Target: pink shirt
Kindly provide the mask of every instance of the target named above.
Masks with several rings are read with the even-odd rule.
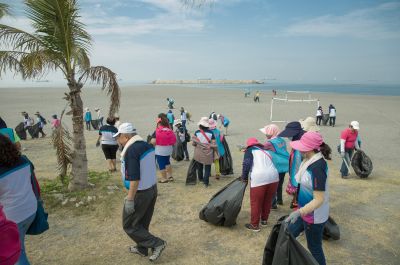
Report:
[[[355,143],[357,140],[358,132],[356,129],[353,133],[352,130],[349,128],[347,128],[341,132],[341,139],[344,140],[345,140],[345,149],[354,149],[355,147]]]
[[[60,120],[58,119],[53,119],[51,123],[52,123],[52,127],[55,128],[59,127],[60,125]]]

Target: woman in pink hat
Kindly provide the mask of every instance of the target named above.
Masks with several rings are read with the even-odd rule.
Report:
[[[266,226],[270,211],[273,197],[277,189],[279,179],[278,172],[273,163],[271,155],[265,150],[262,144],[260,144],[256,138],[249,138],[247,141],[247,147],[244,155],[242,173],[241,179],[247,182],[250,174],[250,194],[251,216],[251,222],[245,225],[246,228],[255,232],[260,232],[260,226]]]
[[[282,188],[284,180],[285,175],[289,170],[289,154],[287,150],[286,143],[284,139],[278,136],[280,131],[278,126],[274,124],[269,124],[259,130],[266,135],[266,141],[264,145],[265,149],[271,151],[270,153],[272,157],[273,162],[278,171],[279,175],[279,182],[277,190],[272,203],[272,209],[277,209],[277,204],[283,205],[282,192]]]
[[[299,184],[298,191],[298,208],[293,212],[289,216],[285,221],[290,223],[287,228],[296,238],[303,230],[305,233],[308,247],[311,253],[320,265],[325,265],[326,263],[322,245],[322,238],[324,226],[329,216],[329,188],[327,179],[328,177],[328,167],[325,159],[330,160],[331,150],[329,146],[324,143],[321,134],[317,132],[306,132],[300,140],[291,142],[290,144],[292,148],[301,152],[304,158],[295,177]]]

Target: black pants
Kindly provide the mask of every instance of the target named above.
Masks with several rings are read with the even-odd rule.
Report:
[[[331,126],[335,126],[335,123],[336,117],[330,117],[329,120],[329,125]]]
[[[45,137],[46,135],[43,130],[43,128],[39,128],[39,133],[41,133],[42,137]]]
[[[90,121],[86,121],[86,128],[87,130],[91,130],[91,122]]]
[[[285,175],[287,173],[283,172],[285,173],[279,173],[279,181],[277,189],[276,195],[273,200],[272,205],[276,205],[278,201],[279,202],[282,202],[283,200],[282,193],[282,189],[284,181]]]
[[[324,116],[316,116],[316,123],[317,125],[321,125],[322,117]]]
[[[165,242],[163,240],[153,235],[149,232],[149,226],[152,218],[157,197],[157,186],[155,185],[147,190],[143,191],[138,191],[134,199],[135,209],[134,213],[130,215],[126,214],[125,209],[123,209],[123,213],[122,217],[123,223],[123,229],[132,240],[135,241],[140,252],[147,255],[148,253],[148,249],[154,248],[163,244]]]
[[[187,146],[187,142],[185,141],[183,142],[182,143],[182,144],[185,156],[186,159],[189,160],[189,156]]]
[[[209,179],[211,172],[211,165],[204,165],[200,163],[198,163],[197,172],[198,170],[198,177],[199,181],[201,181],[206,185],[210,184],[209,183]],[[204,177],[203,174],[203,167],[204,169]]]

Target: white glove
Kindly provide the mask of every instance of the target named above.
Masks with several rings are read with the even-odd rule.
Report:
[[[125,197],[124,204],[124,210],[126,214],[130,215],[134,213],[135,212],[134,201],[135,200],[130,200],[126,198]]]
[[[297,211],[292,212],[285,220],[286,223],[290,222],[292,224],[296,222],[297,220],[301,215],[300,211],[299,210],[295,210]]]

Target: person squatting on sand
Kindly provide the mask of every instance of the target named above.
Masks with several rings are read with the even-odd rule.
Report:
[[[263,128],[259,129],[266,137],[266,141],[264,144],[264,149],[272,152],[272,159],[275,166],[278,172],[279,176],[279,182],[276,193],[273,198],[272,209],[277,209],[277,204],[283,205],[282,188],[286,172],[288,172],[289,164],[289,154],[287,150],[286,143],[284,139],[278,136],[279,132],[279,127],[274,124],[269,124]]]
[[[176,132],[182,144],[183,149],[186,161],[189,161],[189,155],[187,147],[187,144],[190,140],[190,135],[189,135],[187,130],[185,126],[184,128],[182,121],[180,119],[176,119],[174,123],[174,125],[176,128]]]
[[[157,122],[156,129],[152,135],[151,143],[155,148],[155,155],[161,174],[161,178],[159,183],[166,183],[174,180],[172,173],[172,168],[170,164],[170,157],[173,151],[173,146],[176,141],[176,137],[173,131],[170,127],[169,122],[167,117],[165,113],[160,113],[156,121]]]
[[[92,116],[89,108],[87,106],[85,109],[84,118],[86,125],[86,130],[89,130],[90,132],[91,128],[91,124]]]
[[[157,197],[157,183],[154,147],[143,140],[140,136],[136,134],[136,130],[131,123],[124,123],[120,125],[117,133],[113,137],[117,138],[118,143],[123,147],[121,154],[121,168],[122,178],[125,188],[129,191],[124,201],[123,214],[122,213],[123,228],[126,234],[137,244],[129,247],[130,252],[144,257],[149,255],[148,250],[152,249],[152,254],[149,258],[151,262],[158,259],[168,243],[165,241],[153,235],[149,231],[149,227],[152,218]]]
[[[33,191],[31,181],[31,174],[34,174],[32,164],[27,157],[21,155],[15,144],[12,143],[9,138],[1,134],[0,135],[0,204],[4,207],[3,209],[7,219],[17,224],[21,243],[21,252],[17,264],[30,265],[25,250],[25,235],[36,216],[37,204],[37,200]]]
[[[277,190],[279,179],[278,172],[273,163],[271,155],[265,150],[262,144],[260,144],[256,138],[249,138],[246,143],[247,148],[246,148],[243,160],[242,177],[241,175],[242,181],[247,182],[250,174],[250,195],[251,217],[250,223],[244,225],[249,230],[256,232],[260,232],[260,224],[266,227],[272,203],[272,200]],[[261,216],[261,222],[259,221]]]
[[[343,161],[340,170],[342,179],[343,178],[347,178],[349,173],[348,167],[350,167],[352,155],[353,155],[355,148],[356,150],[360,149],[359,145],[358,136],[358,132],[360,128],[359,126],[359,122],[357,121],[352,121],[349,126],[349,127],[345,129],[341,132],[340,141],[340,148],[339,146],[341,156]]]
[[[292,149],[289,158],[289,181],[287,185],[286,191],[288,194],[293,196],[292,203],[291,201],[290,207],[293,208],[297,207],[297,189],[298,183],[295,178],[295,176],[299,168],[302,158],[301,154],[298,150]],[[302,128],[300,122],[294,121],[296,122],[291,122],[287,124],[285,128],[282,132],[277,135],[280,137],[287,137],[289,140],[294,141],[299,140],[305,132]]]
[[[100,141],[101,139],[101,144],[102,150],[106,159],[109,172],[115,172],[116,170],[116,154],[118,150],[118,145],[117,140],[112,136],[118,132],[118,128],[114,127],[115,122],[115,118],[108,117],[106,120],[106,125],[101,126],[99,130],[99,135],[96,144],[97,147],[100,146]]]
[[[44,126],[47,124],[46,120],[39,112],[38,110],[35,114],[38,117],[36,118],[38,125],[39,123],[39,133],[40,133],[43,135],[40,137],[44,138],[46,135],[43,130]]]
[[[198,162],[197,174],[199,181],[203,182],[204,186],[207,187],[209,186],[209,179],[211,172],[211,165],[214,161],[214,150],[217,148],[214,134],[209,129],[209,118],[203,116],[198,123],[199,128],[194,134],[192,138],[192,144],[194,147],[194,160]],[[202,173],[204,168],[204,174]]]
[[[320,133],[316,132],[306,132],[301,139],[290,143],[292,148],[301,152],[304,158],[295,177],[299,184],[298,189],[298,208],[290,214],[285,221],[289,222],[288,229],[291,234],[296,238],[300,233],[304,231],[306,236],[308,248],[313,256],[320,265],[325,265],[326,263],[322,245],[322,238],[324,226],[329,216],[329,197],[328,174],[328,166],[326,160],[330,160],[331,150],[329,146],[325,144]]]
[[[225,153],[225,149],[222,143],[223,136],[220,131],[216,128],[217,126],[217,122],[213,119],[209,119],[209,128],[213,134],[214,135],[217,147],[214,152],[214,161],[215,173],[215,177],[218,181],[220,178],[220,174],[221,176],[220,169],[219,158],[223,156]]]

